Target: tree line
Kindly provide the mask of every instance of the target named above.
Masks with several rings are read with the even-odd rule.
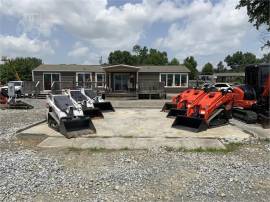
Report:
[[[18,58],[3,60],[4,64],[0,64],[0,81],[3,85],[3,83],[7,83],[9,81],[15,80],[19,79],[16,77],[20,77],[21,80],[31,81],[32,79],[32,70],[41,64],[42,64],[42,60],[38,58],[32,57],[28,57],[24,58],[20,57],[16,57]],[[15,75],[17,74],[18,76]]]
[[[116,64],[139,65],[180,65],[180,61],[176,58],[172,58],[170,62],[167,56],[167,52],[150,48],[149,50],[146,46],[142,47],[138,45],[135,45],[131,52],[118,50],[114,51],[110,53],[108,59],[108,63],[112,65]],[[227,55],[224,59],[224,61],[229,68],[226,68],[222,60],[218,64],[214,65],[208,62],[203,66],[201,73],[204,74],[210,75],[214,73],[225,72],[243,72],[245,67],[247,64],[270,63],[270,53],[264,54],[262,58],[257,58],[255,54],[248,52],[244,53],[241,51],[237,51],[231,55]],[[183,64],[191,71],[190,78],[195,79],[199,72],[197,68],[197,62],[194,56],[189,56],[183,60],[182,66]]]
[[[139,45],[135,45],[132,50],[132,52],[127,51],[123,51],[117,50],[110,53],[108,59],[108,63],[111,65],[117,64],[138,65],[183,65],[187,67],[190,71],[190,79],[195,79],[199,73],[203,74],[210,75],[214,73],[227,72],[243,72],[245,67],[247,64],[270,63],[270,53],[264,54],[262,58],[258,58],[253,54],[249,52],[244,53],[240,51],[234,53],[225,57],[224,61],[227,67],[226,68],[222,60],[218,64],[214,65],[208,62],[204,65],[201,72],[197,69],[197,62],[194,56],[190,56],[184,59],[182,63],[176,58],[168,59],[167,52],[154,49],[148,49],[145,45],[142,49]],[[32,70],[41,64],[42,64],[42,60],[38,58],[33,57],[29,57],[23,58],[22,57],[11,59],[4,61],[4,64],[0,64],[0,79],[1,83],[5,83],[11,80],[17,80],[16,73],[18,74],[21,80],[32,80]]]

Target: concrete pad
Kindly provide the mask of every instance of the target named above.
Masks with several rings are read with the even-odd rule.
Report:
[[[150,108],[161,109],[165,103],[165,102],[169,102],[171,100],[127,100],[106,100],[111,102],[114,108],[144,108],[148,109]]]
[[[225,126],[210,129],[199,133],[173,128],[171,126],[174,119],[166,118],[167,113],[162,112],[158,109],[117,109],[116,112],[104,113],[104,119],[96,119],[92,120],[97,130],[97,134],[90,134],[89,136],[75,139],[66,139],[63,135],[48,127],[46,122],[21,132],[21,134],[43,134],[50,137],[39,144],[40,147],[64,147],[87,148],[126,149],[124,148],[139,149],[149,148],[153,146],[164,146],[189,148],[209,147],[214,148],[224,147],[218,139],[230,139],[236,141],[241,141],[249,138],[250,134],[243,131],[243,129],[230,124]]]
[[[48,136],[57,137],[63,137],[63,135],[49,127],[48,128],[48,124],[46,123],[47,122],[40,124],[27,129],[23,131],[22,130],[20,134],[43,134]]]
[[[235,127],[239,128],[244,131],[246,131],[254,136],[254,137],[259,139],[260,140],[270,140],[270,129],[265,129],[259,124],[247,124],[238,120],[234,119],[231,120],[231,125],[235,126]]]
[[[155,147],[169,147],[174,149],[178,149],[182,148],[187,149],[193,149],[200,148],[205,149],[209,148],[222,149],[226,149],[224,145],[220,141],[216,139],[208,139],[186,138],[179,138],[175,139],[171,138],[170,139],[166,138],[123,138],[119,137],[111,138],[86,138],[68,139],[56,137],[49,137],[38,145],[39,147],[48,148],[65,148],[88,149],[106,149],[110,150],[131,149],[149,149]]]
[[[156,109],[118,109],[113,113],[105,113],[105,120],[92,120],[97,130],[97,136],[101,137],[105,136],[110,137],[114,136],[121,137],[185,137],[208,138],[228,138],[237,139],[241,140],[249,138],[249,134],[246,133],[241,129],[234,126],[230,125],[209,129],[200,133],[196,133],[189,131],[178,129],[172,128],[171,126],[174,120],[170,118],[166,118],[167,113],[161,112]]]

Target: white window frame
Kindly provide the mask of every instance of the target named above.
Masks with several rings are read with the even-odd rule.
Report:
[[[186,73],[160,73],[159,77],[159,81],[162,82],[161,80],[161,76],[164,75],[166,75],[166,80],[165,87],[172,88],[177,88],[188,87],[188,81],[189,83],[188,78],[188,74]],[[168,74],[173,74],[173,81],[172,86],[167,86],[168,80]],[[180,84],[179,86],[175,86],[175,75],[180,75]],[[186,75],[186,80],[187,78],[186,82],[186,85],[182,85],[181,81],[182,77],[182,75]]]
[[[52,75],[54,74],[58,74],[59,76],[60,88],[61,90],[61,73],[55,72],[43,72],[43,90],[46,91],[52,91],[50,90],[45,90],[45,81],[44,77],[46,74],[50,74],[51,76],[51,82],[52,80]],[[51,84],[52,86],[52,83]]]
[[[105,73],[99,73],[95,73],[95,77],[96,87],[104,87],[105,79]],[[97,76],[98,74],[101,75],[103,75],[102,85],[98,85]]]
[[[90,82],[92,82],[92,72],[76,72],[76,85],[78,85],[78,74],[83,74],[84,75],[83,80],[84,84],[85,82],[85,74],[89,74],[90,76]]]

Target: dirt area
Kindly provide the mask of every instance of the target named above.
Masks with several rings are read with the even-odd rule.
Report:
[[[44,101],[29,100],[38,107],[32,110],[14,111],[0,111],[1,125],[1,134],[0,143],[0,201],[77,201],[82,200],[89,201],[268,201],[270,190],[270,141],[246,143],[242,145],[232,144],[229,152],[221,151],[211,151],[203,152],[199,150],[184,152],[163,148],[147,150],[126,150],[112,151],[99,149],[85,150],[77,150],[72,148],[64,149],[41,149],[33,146],[44,138],[43,136],[35,137],[32,143],[20,145],[16,141],[15,130],[41,119],[44,115]]]

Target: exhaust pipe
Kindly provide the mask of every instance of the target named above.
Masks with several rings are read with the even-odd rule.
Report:
[[[173,118],[179,115],[186,115],[187,110],[185,109],[181,109],[173,108],[171,109],[170,110],[168,114],[167,113],[167,118]]]
[[[66,119],[62,119],[60,120],[59,131],[62,134],[67,138],[74,138],[95,133],[96,133],[96,129],[91,120],[89,117],[76,117],[78,118]]]
[[[178,115],[174,121],[172,125],[173,129],[174,128],[182,129],[194,132],[200,132],[208,129],[208,125],[204,119],[195,117],[190,117],[179,115]]]
[[[94,103],[94,107],[100,109],[102,111],[113,111],[114,113],[115,110],[112,105],[111,102],[96,102],[98,103]]]
[[[177,104],[170,102],[166,102],[162,108],[161,110],[162,112],[166,112],[173,108],[177,108]]]

